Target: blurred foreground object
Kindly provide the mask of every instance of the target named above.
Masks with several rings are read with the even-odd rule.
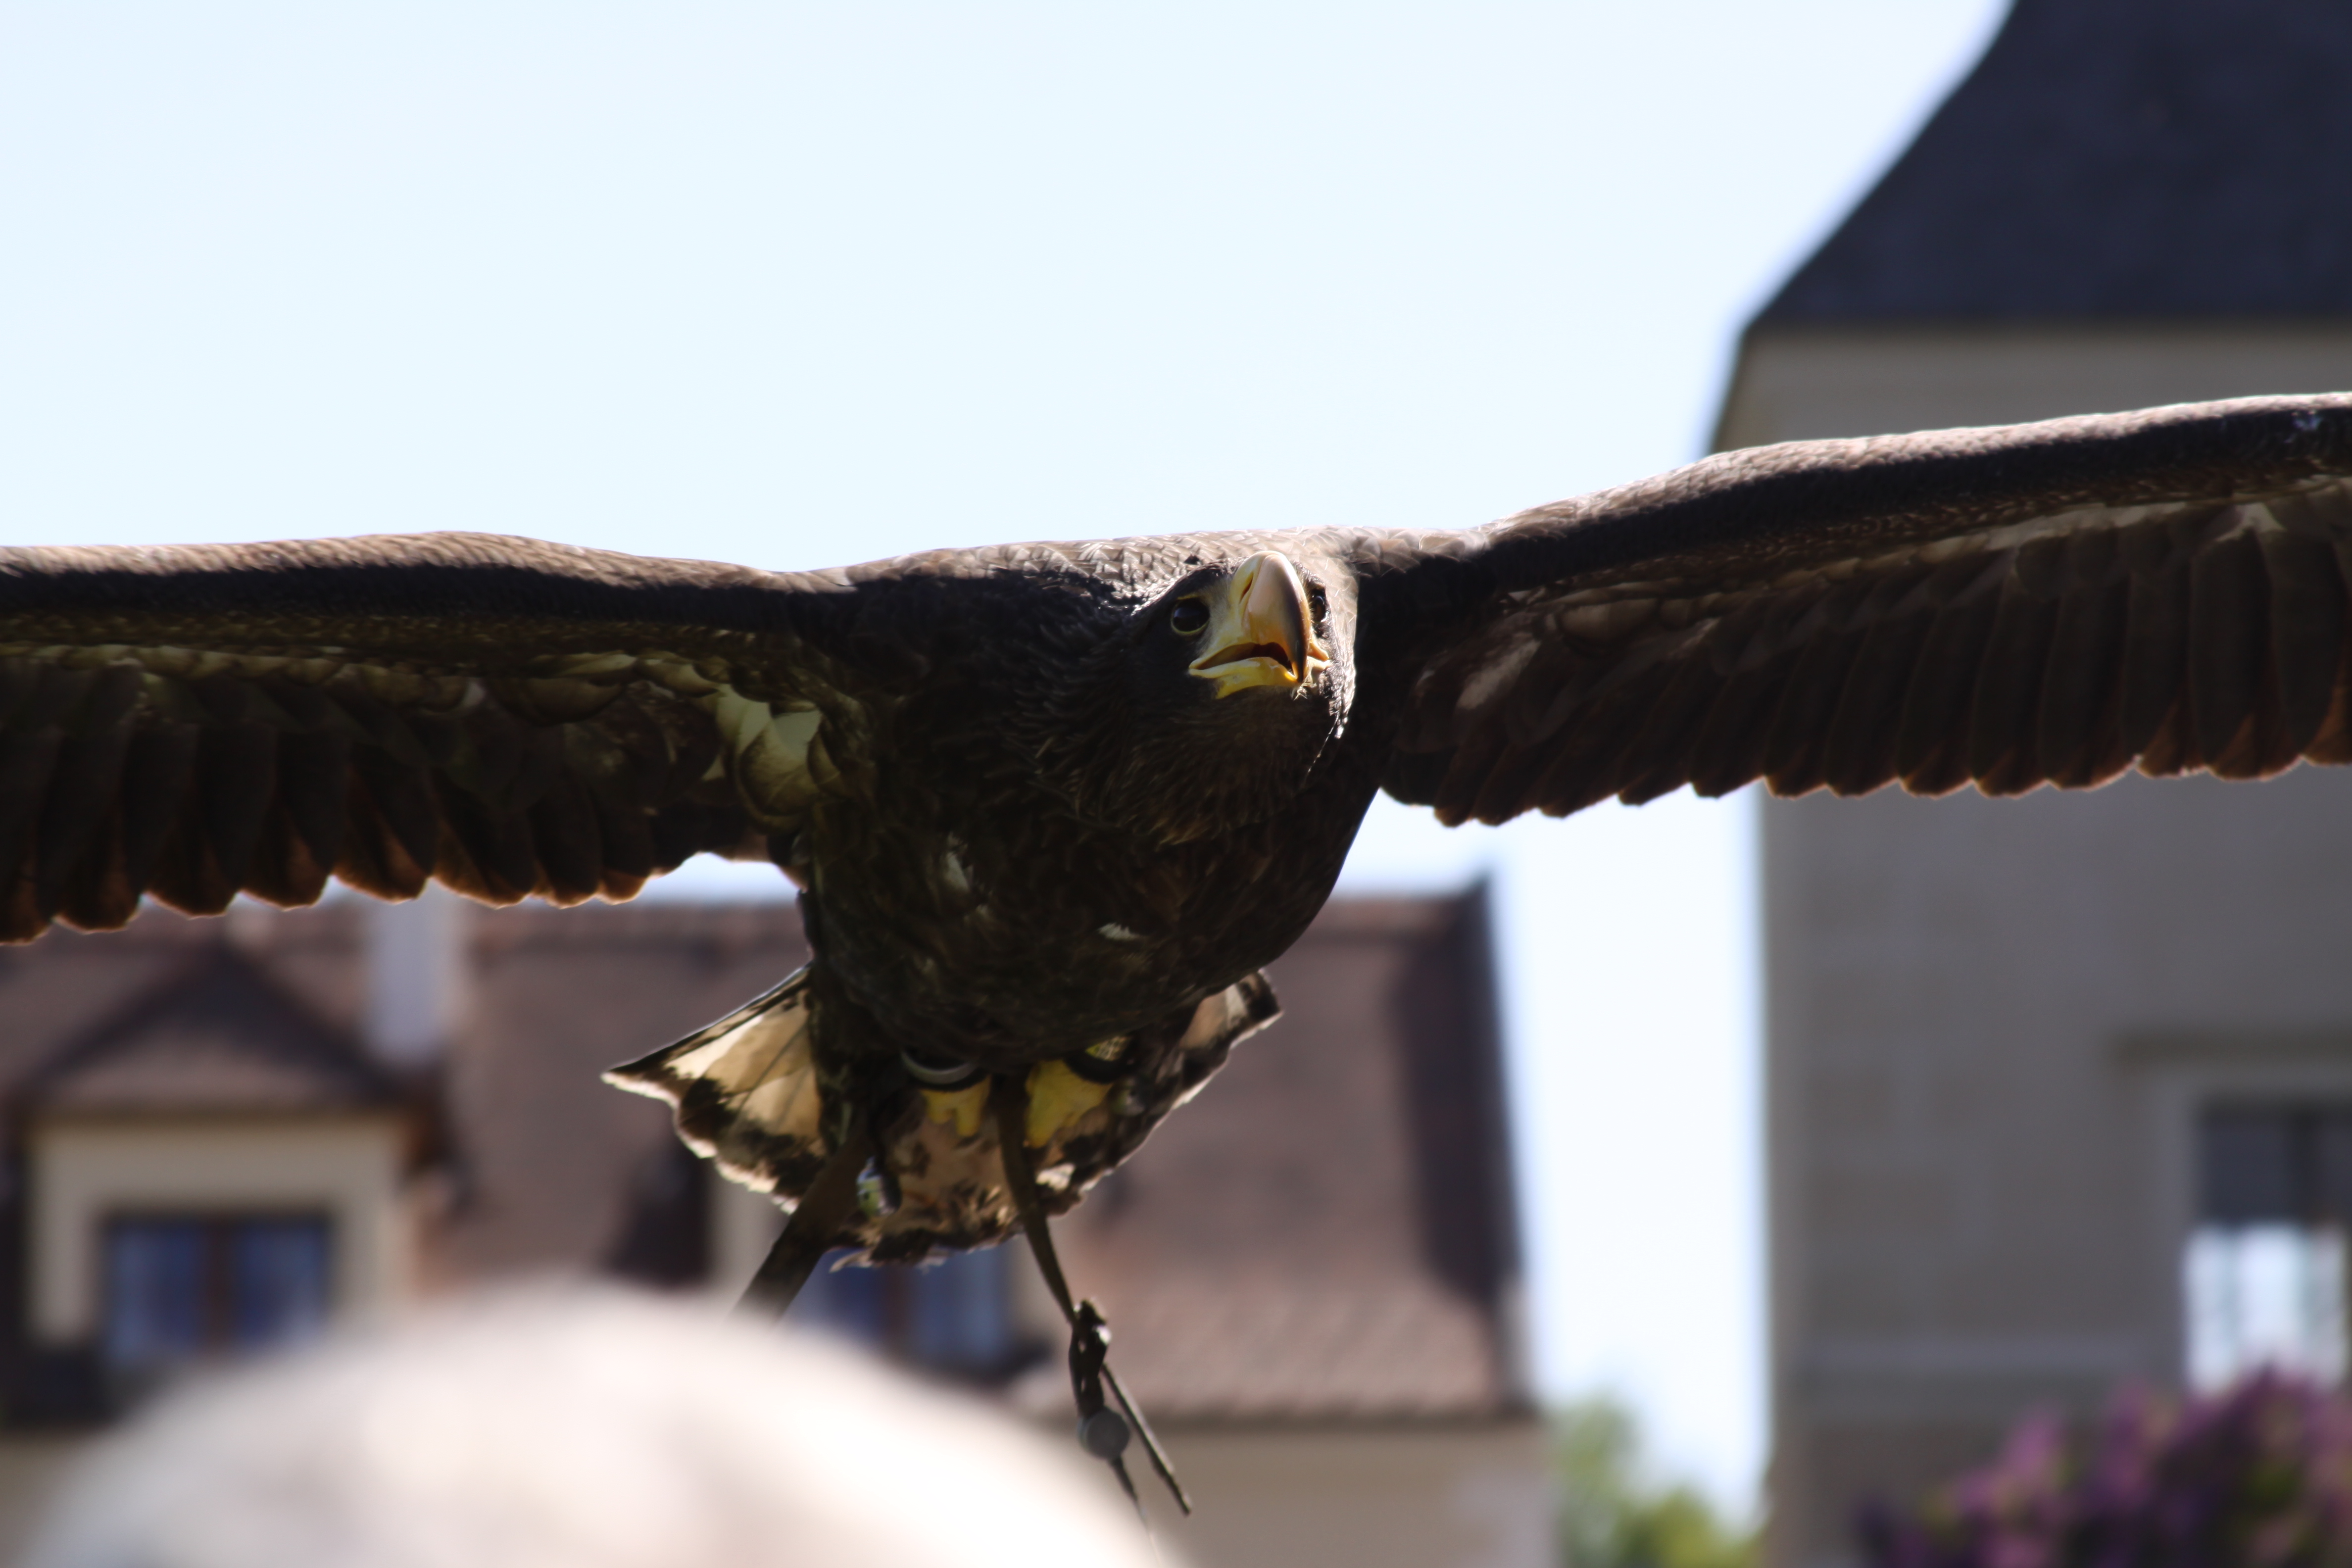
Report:
[[[2144,1564],[2196,1564],[2202,1568],[2246,1568],[2352,1562],[2352,1404],[2315,1384],[2265,1372],[2212,1396],[2180,1404],[2140,1394],[2122,1396],[2095,1435],[2072,1441],[2056,1417],[2038,1415],[2021,1425],[1997,1461],[1946,1487],[1915,1514],[1874,1506],[1861,1522],[1866,1562],[1874,1568],[2132,1568]]]
[[[823,1564],[826,1568],[980,1568],[995,1564],[1152,1564],[1154,1552],[1134,1519],[1076,1467],[1016,1424],[817,1342],[718,1321],[709,1310],[615,1293],[496,1298],[191,1387],[100,1450],[68,1489],[26,1561],[29,1568],[651,1568]]]

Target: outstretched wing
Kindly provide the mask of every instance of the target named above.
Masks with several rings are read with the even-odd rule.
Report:
[[[2352,579],[2352,395],[2244,400],[2005,427],[1764,447],[1718,456],[1647,482],[1533,511],[1406,561],[1395,548],[1368,550],[1367,596],[1421,638],[1389,791],[1454,822],[1573,811],[1612,795],[1640,803],[1685,785],[1719,795],[1760,777],[1779,795],[1867,793],[1894,781],[1928,795],[1972,783],[1990,795],[2099,784],[2136,763],[2144,773],[2264,777],[2298,761],[2352,762],[2347,668],[2347,579]]]
[[[218,912],[241,890],[281,905],[312,901],[331,875],[384,898],[414,897],[429,876],[482,900],[621,899],[698,850],[793,862],[795,833],[811,802],[839,782],[860,718],[858,675],[826,650],[828,616],[855,592],[845,576],[781,576],[708,563],[647,560],[520,540],[456,533],[226,548],[0,550],[0,940],[26,941],[57,918],[88,930],[122,925],[147,894],[191,913]]]

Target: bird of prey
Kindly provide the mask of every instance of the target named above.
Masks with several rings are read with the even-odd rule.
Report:
[[[2352,757],[2346,605],[2352,569],[2352,395],[2243,400],[2017,426],[1756,448],[1469,531],[1411,532],[1339,526],[943,551],[840,570],[777,574],[457,532],[235,547],[0,550],[0,938],[121,926],[145,899],[211,914],[242,892],[281,906],[315,900],[331,877],[387,900],[415,897],[431,878],[482,901],[620,900],[698,851],[772,861],[799,885],[813,962],[731,1016],[614,1074],[674,1103],[681,1133],[732,1177],[806,1210],[804,1239],[889,1261],[989,1242],[1075,1203],[1276,1010],[1263,974],[1321,907],[1377,790],[1458,823],[1767,783],[1775,793],[2093,788],[2126,770],[2249,778]]]

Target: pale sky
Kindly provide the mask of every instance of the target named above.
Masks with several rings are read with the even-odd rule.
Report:
[[[1874,175],[1989,37],[1995,0],[1655,0],[1648,5],[712,3],[108,4],[0,0],[0,536],[16,542],[148,542],[468,528],[777,568],[834,564],[940,544],[1316,522],[1465,526],[1699,456],[1739,323]],[[1450,836],[1402,807],[1377,810],[1349,870],[1354,888],[1447,887],[1490,870],[1500,896],[1538,1380],[1549,1395],[1613,1387],[1638,1405],[1670,1466],[1746,1507],[1765,1452],[1750,811],[1677,798]]]

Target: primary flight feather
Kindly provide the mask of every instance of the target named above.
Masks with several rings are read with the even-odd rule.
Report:
[[[875,1149],[869,1182],[833,1240],[887,1260],[999,1238],[1021,1223],[1004,1181],[990,1086],[1013,1079],[1026,1095],[1024,1141],[1050,1207],[1067,1208],[1276,1009],[1262,975],[1321,907],[1377,790],[1462,822],[1766,782],[1778,793],[2092,787],[2127,769],[2259,778],[2299,761],[2352,761],[2346,609],[2352,574],[2352,396],[2242,400],[2011,427],[1754,448],[1472,531],[1412,533],[1339,527],[942,552],[836,571],[779,574],[463,533],[207,548],[0,550],[0,938],[122,925],[145,898],[209,914],[243,891],[280,905],[315,900],[330,877],[398,900],[436,879],[481,900],[623,899],[698,851],[772,860],[800,884],[813,963],[734,1015],[615,1074],[675,1102],[682,1133],[740,1181],[793,1200],[855,1128]]]

